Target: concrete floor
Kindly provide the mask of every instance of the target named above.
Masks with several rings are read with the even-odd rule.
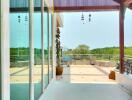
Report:
[[[132,100],[132,97],[121,87],[114,81],[113,80],[109,80],[107,74],[109,72],[108,70],[111,70],[111,68],[108,68],[105,74],[104,70],[105,72],[106,68],[102,68],[100,69],[94,66],[89,65],[85,65],[81,66],[77,65],[79,66],[72,66],[69,68],[65,67],[64,69],[64,73],[61,79],[59,76],[56,81],[50,84],[45,93],[42,97],[42,100]]]
[[[131,98],[125,91],[124,92],[118,84],[99,84],[91,83],[87,84],[83,83],[64,83],[59,81],[55,81],[57,82],[52,83],[47,90],[47,91],[43,96],[42,100],[132,100],[132,96]]]

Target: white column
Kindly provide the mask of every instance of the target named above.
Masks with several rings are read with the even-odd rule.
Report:
[[[52,29],[53,27],[52,32],[52,48],[53,56],[52,57],[53,61],[52,65],[53,63],[52,67],[53,65],[53,77],[55,80],[56,76],[56,29],[57,25],[56,20],[56,13],[53,13],[52,15],[52,19],[53,23],[52,26],[53,24]]]
[[[1,93],[2,91],[1,96],[2,96],[1,99],[4,100],[10,100],[10,76],[9,72],[10,66],[9,48],[10,50],[9,45],[9,0],[0,0],[0,36],[1,34],[0,40],[1,46],[0,44],[1,48],[0,46],[1,51],[0,49],[1,63],[0,69],[1,79]]]
[[[30,57],[29,72],[29,83],[30,81],[29,85],[30,83],[29,87],[30,85],[29,90],[30,88],[29,92],[30,90],[30,100],[34,100],[34,88],[33,79],[33,75],[34,61],[34,30],[33,32],[34,26],[33,28],[34,24],[33,21],[34,7],[34,0],[29,0],[28,4],[29,2],[29,43],[30,53]]]

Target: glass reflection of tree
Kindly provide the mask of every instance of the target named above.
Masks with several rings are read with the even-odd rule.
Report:
[[[21,17],[19,13],[18,18],[18,25],[19,23],[18,28],[18,34],[20,31],[20,27],[19,29],[21,21]],[[17,54],[18,58],[20,54],[19,53],[19,46],[20,48],[19,42],[20,44],[19,35],[18,38],[17,46],[18,50],[18,56]]]
[[[21,33],[24,32],[26,33],[27,30],[26,29],[28,22],[28,17],[26,13],[25,14],[25,18],[23,24],[22,22],[22,18],[24,18],[22,15],[21,17],[19,13],[18,18],[18,25],[19,23],[18,27],[19,25],[18,29],[19,37],[18,35],[18,40],[17,44],[18,52],[17,54],[19,54],[16,56],[20,57],[21,56],[25,56],[25,52],[24,51],[26,50],[27,46],[27,40],[28,39],[24,38],[23,34],[25,33]],[[25,26],[24,31],[20,28],[24,27]],[[25,25],[23,25],[24,22]],[[26,37],[26,36],[25,35],[25,37]]]

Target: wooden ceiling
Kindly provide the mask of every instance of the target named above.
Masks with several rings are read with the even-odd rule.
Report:
[[[54,11],[57,12],[65,12],[80,11],[102,11],[115,10],[119,10],[120,8],[120,3],[122,2],[126,5],[128,6],[131,2],[132,4],[132,0],[54,0]]]
[[[120,8],[120,4],[122,3],[127,7],[130,9],[132,9],[132,0],[44,0],[47,1],[55,1],[51,3],[46,3],[48,4],[48,8],[54,9],[54,12],[68,12],[83,11],[83,12],[86,11],[108,11],[119,10]],[[20,2],[17,0],[10,0],[10,8],[11,12],[22,11],[28,11],[28,4],[27,0],[20,0]],[[40,11],[41,9],[41,3],[40,1],[42,0],[34,0],[35,11]]]
[[[95,11],[100,10],[118,10],[120,6],[121,5],[117,2],[112,0],[54,0],[54,9],[56,12],[67,11],[83,11],[81,10],[85,11],[89,11],[94,10],[92,11],[97,10]]]

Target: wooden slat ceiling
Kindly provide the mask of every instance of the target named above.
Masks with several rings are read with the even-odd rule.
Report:
[[[132,9],[132,0],[44,0],[47,1],[54,1],[54,4],[52,5],[51,6],[52,10],[53,8],[55,12],[66,12],[81,11],[100,11],[115,10],[119,10],[120,6],[120,3],[121,1],[124,2],[124,6],[125,4],[128,8]],[[27,1],[29,0],[10,0],[10,7],[11,11],[28,11],[28,3]],[[40,11],[41,2],[40,1],[42,0],[34,0],[34,4],[35,8],[36,11]],[[50,7],[49,4],[48,7]],[[52,6],[54,5],[54,7]]]
[[[85,11],[91,10],[89,11],[94,10],[119,10],[120,4],[117,2],[113,0],[54,0],[54,9],[56,12],[67,11],[76,11],[87,10]]]

